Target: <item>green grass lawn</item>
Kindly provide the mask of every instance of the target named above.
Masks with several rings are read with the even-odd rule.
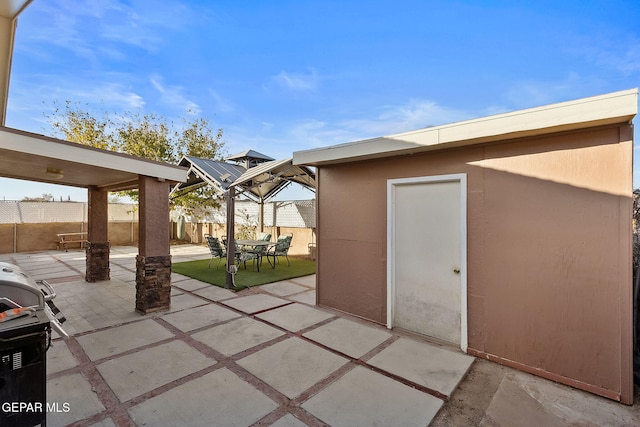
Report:
[[[264,258],[259,272],[252,269],[252,265],[253,261],[248,261],[246,271],[243,265],[239,266],[238,271],[235,276],[236,290],[245,288],[313,274],[316,272],[316,261],[301,258],[289,257],[291,265],[287,265],[286,259],[280,259],[274,270]],[[203,260],[175,263],[172,266],[172,271],[189,277],[221,287],[225,287],[226,276],[225,273],[224,258],[217,270],[216,266],[219,260],[215,259],[211,262],[211,268],[208,269],[209,259]]]

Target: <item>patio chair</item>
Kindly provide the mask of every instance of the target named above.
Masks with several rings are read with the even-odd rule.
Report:
[[[258,234],[257,240],[270,241],[271,237],[271,234],[262,232]]]
[[[257,267],[258,271],[260,271],[260,267],[262,263],[262,259],[266,252],[266,246],[255,246],[242,251],[243,255],[241,257],[246,269],[246,261],[253,259]],[[270,241],[272,235],[268,233],[261,232],[258,236],[256,240],[266,241]]]
[[[244,249],[242,252],[242,259],[244,263],[244,267],[246,271],[248,260],[255,260],[254,264],[258,266],[258,271],[260,271],[260,267],[262,264],[262,257],[266,254],[267,248],[266,246],[255,246],[248,249]],[[257,240],[261,240],[267,242],[271,239],[271,234],[267,233],[259,233]]]
[[[291,245],[293,235],[282,235],[278,237],[276,244],[268,249],[265,255],[272,268],[275,268],[276,260],[279,264],[278,256],[285,256],[289,267],[290,266],[290,262],[288,258],[288,251]],[[273,258],[273,262],[269,261],[271,256]]]
[[[235,263],[238,264],[240,263],[241,251],[238,246],[236,242],[234,240],[234,246],[235,248],[234,253],[235,259]],[[224,236],[221,240],[223,246],[225,251],[225,258],[228,251],[227,239]]]
[[[260,253],[258,248],[254,249],[248,250],[242,250],[239,257],[238,262],[243,264],[246,270],[247,266],[246,265],[247,261],[253,260],[253,264],[252,269],[256,266],[259,273],[260,269],[260,265],[262,257],[262,254]]]
[[[226,257],[226,251],[221,245],[219,239],[208,234],[205,234],[205,238],[209,249],[211,254],[211,258],[207,267],[210,268],[210,265],[214,258],[218,258],[218,263],[215,269],[218,269],[220,263],[223,258]]]

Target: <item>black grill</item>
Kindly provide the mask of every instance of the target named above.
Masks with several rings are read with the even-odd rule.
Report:
[[[7,317],[0,324],[0,406],[0,426],[23,427],[23,426],[46,425],[46,352],[50,343],[52,326],[61,336],[67,336],[61,325],[64,319],[53,302],[55,295],[52,287],[45,281],[34,281],[17,266],[0,262],[0,313],[4,312],[14,314],[13,310],[28,307],[28,310],[20,310],[20,316]]]

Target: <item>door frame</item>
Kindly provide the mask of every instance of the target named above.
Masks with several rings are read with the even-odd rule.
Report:
[[[461,318],[461,338],[460,347],[466,354],[468,343],[467,306],[467,176],[465,172],[460,174],[452,174],[392,179],[387,179],[387,328],[392,329],[393,325],[395,298],[395,221],[395,199],[396,187],[404,185],[427,184],[443,182],[459,182],[460,186],[460,252]]]

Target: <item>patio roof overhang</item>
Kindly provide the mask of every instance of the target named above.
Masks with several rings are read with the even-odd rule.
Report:
[[[138,176],[146,176],[170,183],[186,181],[186,168],[95,148],[27,132],[0,126],[0,176],[18,179],[86,188],[93,187],[107,191],[119,191],[138,188]]]
[[[524,137],[536,136],[597,126],[630,122],[637,113],[638,107],[638,88],[612,93],[503,114],[422,129],[360,141],[309,150],[293,152],[293,164],[317,166],[389,157],[393,156],[477,145]]]

